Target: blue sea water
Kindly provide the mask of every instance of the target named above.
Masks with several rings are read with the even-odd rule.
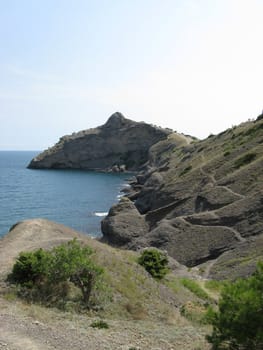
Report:
[[[101,234],[100,227],[100,222],[102,218],[108,211],[111,205],[118,202],[118,198],[127,178],[128,174],[110,174],[79,170],[32,170],[26,168],[31,159],[39,153],[31,151],[0,151],[0,236],[6,234],[11,226],[17,222],[31,218],[44,218],[58,222],[93,236],[98,236]]]

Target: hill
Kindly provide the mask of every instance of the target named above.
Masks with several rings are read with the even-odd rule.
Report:
[[[36,169],[43,168],[49,168],[60,169],[64,168],[96,170],[103,171],[122,171],[129,170],[131,171],[138,170],[147,160],[149,148],[154,144],[159,141],[166,138],[172,131],[168,129],[163,129],[141,122],[136,122],[126,118],[120,113],[116,111],[108,120],[105,124],[96,128],[82,131],[61,137],[58,143],[40,154],[31,161],[28,167]]]
[[[131,183],[131,189],[126,198],[112,208],[102,223],[103,241],[118,247],[135,250],[142,247],[153,246],[167,250],[170,256],[189,267],[198,266],[203,276],[219,279],[234,278],[251,274],[255,270],[256,261],[263,258],[263,170],[263,116],[261,115],[254,121],[249,121],[229,129],[217,135],[211,135],[205,140],[191,140],[186,144],[181,144],[177,134],[169,134],[167,139],[159,142],[150,148],[148,161],[143,170]]]
[[[199,325],[194,325],[181,315],[180,308],[192,300],[202,304],[204,301],[191,292],[175,277],[174,272],[170,273],[165,281],[161,283],[154,280],[137,262],[138,253],[115,249],[63,226],[43,219],[36,219],[22,222],[13,226],[8,234],[0,240],[0,325],[1,329],[0,338],[0,349],[20,350],[81,349],[137,349],[164,349],[162,350],[208,348],[204,338],[205,329]],[[63,312],[53,308],[47,308],[40,305],[28,304],[17,299],[5,282],[6,274],[10,272],[15,259],[20,251],[30,251],[38,248],[49,249],[74,237],[92,247],[95,252],[94,260],[105,268],[105,276],[107,284],[111,291],[111,297],[102,309],[80,314],[68,311]],[[105,319],[109,325],[109,330],[91,328],[90,324],[99,318]],[[190,274],[178,264],[173,263],[175,270],[182,275]]]

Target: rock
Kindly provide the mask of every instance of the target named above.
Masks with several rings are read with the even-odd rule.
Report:
[[[150,147],[154,144],[166,138],[171,132],[171,130],[163,129],[141,122],[137,122],[127,119],[120,113],[116,111],[108,120],[105,124],[96,128],[82,131],[60,138],[59,142],[54,146],[46,150],[30,161],[28,167],[33,169],[48,168],[55,168],[59,169],[63,168],[86,169],[104,171],[123,172],[127,170],[133,171],[139,169],[148,159],[148,152]]]
[[[234,280],[240,277],[247,277],[254,273],[256,269],[256,265],[258,261],[262,261],[263,243],[263,234],[252,238],[242,244],[237,246],[234,250],[230,250],[221,255],[216,261],[213,265],[211,269],[208,277],[210,278],[222,280],[229,279]]]
[[[82,235],[79,233],[63,225],[44,219],[32,219],[19,222],[11,227],[7,235],[6,235],[0,239],[0,260],[1,272],[4,273],[9,272],[14,261],[21,251],[33,250],[38,248],[49,249],[53,248],[55,246],[73,239],[73,238],[82,239]]]
[[[143,237],[147,233],[149,229],[147,224],[144,218],[138,211],[134,204],[128,198],[122,197],[119,203],[113,206],[110,210],[108,216],[103,219],[101,223],[101,227],[103,234],[103,241],[117,247],[122,246],[128,246],[132,242],[138,237]]]
[[[136,215],[136,221],[143,220],[147,224],[140,235],[130,235],[129,229],[123,230],[122,240],[119,240],[119,246],[123,248],[137,249],[141,247],[153,246],[167,251],[170,256],[180,263],[191,267],[207,262],[216,261],[210,272],[211,277],[220,278],[231,275],[235,277],[248,275],[255,269],[256,261],[263,258],[263,250],[259,248],[254,255],[257,243],[261,248],[263,229],[263,192],[262,188],[263,178],[263,119],[259,118],[255,121],[250,121],[201,141],[190,139],[175,133],[153,145],[150,149],[148,161],[136,178],[136,182],[131,183],[131,190],[128,196],[132,199],[137,210]],[[116,214],[111,226],[112,235],[115,235],[115,224],[123,214],[120,206],[120,211]],[[232,254],[235,261],[232,267],[231,262]],[[102,233],[107,234],[107,226]],[[128,236],[127,242],[124,235]]]

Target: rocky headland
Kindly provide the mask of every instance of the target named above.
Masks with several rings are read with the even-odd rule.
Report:
[[[116,111],[108,120],[105,124],[96,128],[85,130],[61,137],[58,143],[43,152],[33,159],[28,166],[30,169],[40,169],[44,168],[63,169],[67,168],[78,169],[84,169],[102,171],[110,171],[121,172],[126,170],[133,171],[138,171],[143,164],[147,161],[149,148],[154,144],[161,140],[165,139],[172,131],[168,129],[164,129],[147,124],[143,122],[136,122],[126,118],[120,113]]]
[[[147,163],[131,184],[130,192],[116,205],[110,210],[108,215],[102,222],[103,241],[122,248],[135,250],[143,247],[152,246],[166,250],[170,256],[189,267],[198,266],[205,276],[218,279],[233,278],[250,275],[255,269],[256,261],[263,258],[263,134],[263,119],[260,115],[255,121],[249,121],[201,141],[190,139],[178,142],[178,134],[171,134],[164,140],[157,143],[150,148]]]
[[[59,224],[42,219],[27,220],[14,225],[0,241],[0,349],[23,350],[75,349],[80,350],[84,348],[113,350],[146,349],[180,350],[211,349],[204,337],[212,329],[200,323],[208,305],[216,305],[220,293],[214,290],[207,279],[233,279],[254,273],[257,260],[263,260],[263,114],[253,121],[249,121],[201,141],[181,134],[128,120],[116,112],[103,126],[64,137],[53,147],[36,157],[30,164],[30,168],[79,168],[106,171],[118,171],[133,170],[137,173],[130,181],[130,187],[119,203],[110,208],[109,214],[102,222],[103,238],[99,241]],[[40,248],[49,249],[74,238],[90,246],[94,252],[94,262],[104,268],[109,296],[98,310],[85,313],[64,312],[34,304],[27,304],[19,299],[6,280],[20,251],[32,251]],[[153,246],[167,251],[169,258],[169,272],[162,281],[156,281],[137,262],[142,248]],[[100,318],[108,321],[109,329],[95,329],[89,326]],[[198,293],[184,282],[190,279],[198,289]]]
[[[138,123],[125,118],[118,112],[111,116],[103,126],[62,137],[55,146],[45,151],[31,161],[29,168],[79,168],[106,171],[120,171],[131,170],[136,171],[136,175],[130,182],[131,187],[120,202],[111,208],[108,215],[101,223],[103,236],[102,241],[117,247],[132,250],[153,246],[167,251],[169,255],[181,264],[190,267],[198,266],[204,277],[223,279],[249,275],[254,271],[257,261],[263,258],[263,151],[263,119],[262,115],[256,119],[231,128],[217,135],[210,135],[207,139],[202,140],[143,123]]]

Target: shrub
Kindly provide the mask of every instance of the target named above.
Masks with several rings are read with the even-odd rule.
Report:
[[[238,169],[239,168],[242,166],[246,165],[250,163],[255,159],[257,155],[254,153],[248,153],[244,155],[237,159],[234,164],[234,167]]]
[[[16,262],[13,267],[12,273],[8,277],[8,281],[15,283],[25,286],[31,286],[34,284],[39,283],[47,276],[48,270],[50,266],[51,258],[50,254],[42,249],[38,249],[37,251],[33,252],[21,252]]]
[[[59,303],[66,298],[71,283],[81,291],[82,295],[82,300],[86,306],[90,306],[90,299],[92,291],[96,289],[100,276],[103,272],[103,269],[92,261],[91,256],[93,252],[91,248],[87,246],[81,246],[75,239],[66,243],[54,248],[50,251],[44,251],[42,248],[34,252],[21,252],[14,265],[11,273],[7,279],[12,283],[20,286],[20,295],[36,301],[40,301],[46,303]]]
[[[49,273],[49,278],[52,283],[56,283],[61,282],[68,280],[80,289],[82,293],[84,303],[88,305],[93,287],[94,287],[99,276],[103,273],[103,269],[92,262],[90,258],[93,252],[91,248],[87,246],[82,246],[75,240],[66,243],[54,248],[52,254],[53,252],[53,257],[52,262]]]
[[[102,329],[108,329],[109,327],[108,323],[102,320],[96,320],[98,321],[93,321],[90,325],[90,327]]]
[[[161,279],[165,276],[168,271],[168,259],[166,254],[156,249],[147,249],[142,252],[142,253],[138,260],[138,263],[143,266],[146,270],[148,272],[155,278],[157,279]]]
[[[231,349],[258,350],[263,349],[263,264],[262,262],[258,264],[257,269],[254,275],[246,279],[240,279],[233,283],[228,283],[223,290],[219,304],[218,311],[209,310],[207,317],[213,327],[212,335],[207,336],[207,340],[212,344],[214,350],[221,349]]]

